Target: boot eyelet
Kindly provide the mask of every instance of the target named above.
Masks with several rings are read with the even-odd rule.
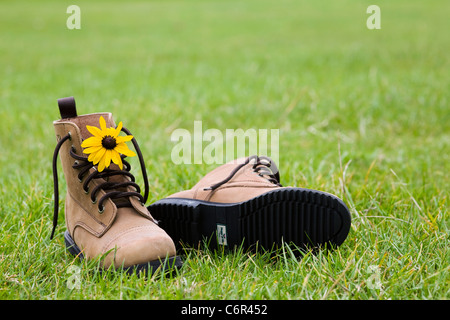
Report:
[[[99,207],[98,211],[100,215],[101,214],[103,213],[105,208],[104,209],[104,205],[101,210]]]
[[[86,193],[84,194],[87,194],[89,193],[89,189],[91,188],[87,187],[87,189],[82,188],[84,189],[82,190]]]
[[[72,136],[70,131],[68,132],[69,140],[71,141],[72,140]]]
[[[97,198],[96,197],[93,201],[91,198],[91,203],[94,204],[98,203],[97,202]]]
[[[75,147],[74,146],[73,144],[71,147],[71,149],[73,153],[77,153],[77,151]]]

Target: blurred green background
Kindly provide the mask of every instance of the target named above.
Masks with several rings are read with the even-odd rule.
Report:
[[[368,1],[249,1],[77,1],[81,11],[81,30],[69,30],[66,26],[68,1],[4,1],[0,4],[1,26],[0,54],[2,73],[0,89],[1,118],[2,176],[23,174],[15,169],[14,162],[20,168],[33,164],[42,170],[48,163],[42,159],[50,156],[54,140],[51,122],[59,117],[55,99],[66,96],[75,96],[80,114],[109,110],[136,134],[149,160],[170,161],[170,133],[176,128],[193,129],[193,120],[202,120],[204,131],[208,128],[276,128],[280,129],[280,160],[283,164],[314,159],[317,164],[324,157],[336,157],[339,132],[343,151],[352,154],[351,158],[369,165],[374,158],[382,156],[388,161],[417,165],[418,158],[435,162],[436,170],[448,163],[448,107],[449,71],[448,3],[444,1],[380,1],[382,30],[368,30],[366,25]]]

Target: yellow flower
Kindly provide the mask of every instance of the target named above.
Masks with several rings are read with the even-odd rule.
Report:
[[[125,142],[132,140],[133,136],[132,135],[122,136],[118,136],[122,128],[122,122],[120,122],[117,128],[107,128],[105,119],[101,116],[99,120],[100,128],[87,125],[86,127],[93,136],[83,141],[81,145],[84,149],[84,154],[89,154],[88,161],[92,162],[94,165],[98,165],[98,171],[101,172],[110,166],[112,160],[122,171],[123,165],[120,154],[131,157],[137,155],[129,149]]]

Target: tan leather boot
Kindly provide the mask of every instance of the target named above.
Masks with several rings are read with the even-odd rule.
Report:
[[[52,235],[53,238],[58,218],[59,202],[57,167],[57,157],[59,153],[67,185],[67,193],[65,203],[65,221],[67,229],[64,235],[66,245],[70,253],[81,258],[92,259],[101,256],[100,261],[105,269],[112,265],[116,268],[123,268],[129,271],[148,271],[153,272],[160,267],[181,267],[181,260],[176,255],[174,243],[164,230],[159,227],[145,206],[148,195],[148,182],[142,155],[135,139],[132,140],[139,157],[145,185],[145,195],[141,195],[139,186],[134,182],[135,178],[130,172],[130,164],[124,160],[124,155],[114,160],[121,162],[123,171],[112,161],[108,168],[99,170],[99,166],[88,160],[88,155],[83,152],[87,150],[80,145],[92,135],[87,126],[99,127],[100,116],[104,119],[107,127],[116,128],[111,113],[98,113],[77,116],[74,97],[70,97],[57,100],[62,119],[53,122],[58,142],[53,159],[53,167],[55,194],[55,206]],[[125,133],[130,134],[127,129],[121,128]]]
[[[321,191],[280,186],[278,169],[270,158],[253,156],[228,162],[210,172],[191,189],[179,192],[158,201],[148,207],[153,216],[160,221],[160,225],[164,228],[177,244],[180,242],[186,245],[195,246],[205,238],[210,238],[210,246],[214,248],[221,245],[232,247],[242,245],[244,249],[258,245],[268,250],[280,246],[282,242],[295,244],[298,248],[328,246],[328,248],[340,245],[347,237],[351,222],[350,212],[342,200],[331,194]]]

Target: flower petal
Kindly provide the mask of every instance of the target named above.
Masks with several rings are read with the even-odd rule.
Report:
[[[105,152],[101,159],[100,160],[98,166],[98,171],[101,172],[107,167],[106,165],[106,161],[105,161],[107,156],[107,152],[106,151],[109,151],[105,149]]]
[[[101,146],[102,142],[102,139],[99,137],[95,136],[87,139],[82,142],[81,147],[85,148],[90,147],[97,146]]]
[[[106,128],[104,132],[105,135],[108,136],[114,137],[115,131],[115,129],[113,128]]]
[[[85,151],[82,151],[86,154],[90,154],[95,153],[99,151],[100,151],[101,147],[102,148],[104,147],[101,145],[99,146],[95,146],[89,147],[83,150]]]
[[[118,144],[130,141],[134,138],[133,137],[132,135],[128,135],[126,136],[118,136],[116,139],[117,144]]]
[[[93,162],[95,158],[96,154],[96,152],[92,153],[91,153],[88,158],[88,161]]]
[[[117,165],[118,165],[121,170],[123,169],[123,163],[119,153],[117,151],[113,150],[112,153],[112,161]]]
[[[105,154],[105,158],[104,163],[105,161],[105,166],[108,167],[110,166],[112,157],[112,150],[107,150]]]
[[[106,122],[104,118],[102,117],[104,116],[100,116],[100,117],[99,121],[101,130],[103,131],[107,129],[106,126]]]
[[[94,165],[98,163],[99,163],[99,162],[102,158],[106,152],[106,149],[104,148],[100,149],[96,154],[93,162],[94,164]]]
[[[95,137],[101,138],[103,137],[102,132],[99,128],[93,126],[87,125],[86,126],[86,127],[91,134]]]
[[[117,145],[114,150],[126,156],[132,157],[137,155],[133,152],[133,151],[129,149],[127,145],[125,143],[121,143]]]
[[[105,163],[104,161],[100,161],[98,167],[98,171],[101,172],[105,169]]]
[[[120,121],[116,129],[115,130],[114,137],[118,137],[120,133],[123,126],[123,123],[121,122]]]

